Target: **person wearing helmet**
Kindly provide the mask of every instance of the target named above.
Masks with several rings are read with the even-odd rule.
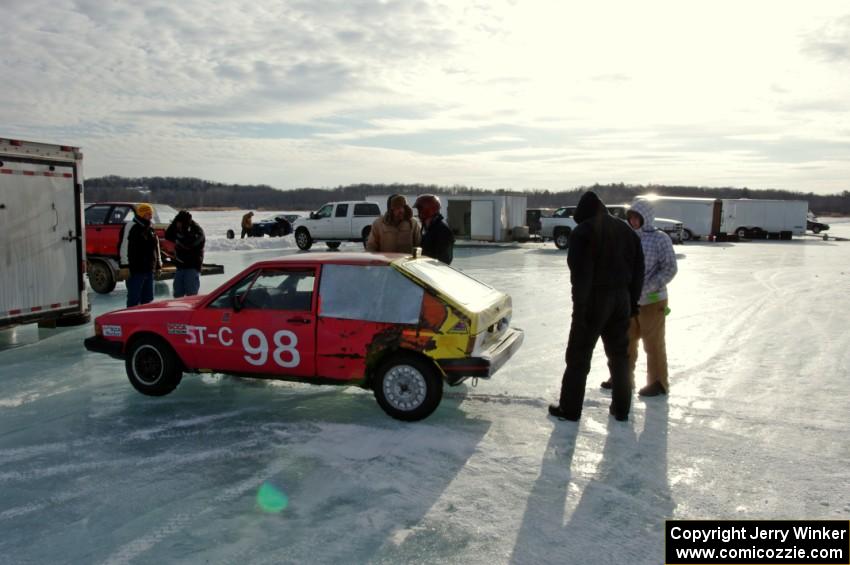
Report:
[[[421,231],[421,243],[423,255],[434,258],[446,264],[451,264],[453,257],[453,247],[455,240],[454,235],[441,214],[441,204],[439,198],[432,194],[425,194],[418,197],[413,206],[418,210],[419,218],[422,226]]]

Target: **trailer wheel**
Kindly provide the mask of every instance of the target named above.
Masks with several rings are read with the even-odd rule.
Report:
[[[432,366],[422,359],[410,354],[398,354],[391,357],[380,366],[373,384],[373,389],[377,402],[386,413],[396,419],[404,421],[419,421],[433,413],[441,401],[443,381]]]
[[[571,230],[568,228],[561,228],[556,230],[554,234],[554,242],[557,248],[563,250],[568,248],[569,244],[569,238]]]
[[[296,230],[295,235],[295,240],[298,248],[305,251],[310,249],[312,245],[313,241],[311,236],[309,232],[306,228],[302,227]]]
[[[742,239],[746,238],[748,234],[748,230],[746,228],[740,227],[735,231],[735,235],[740,239]]]
[[[140,338],[132,343],[125,361],[125,366],[128,377],[132,385],[138,392],[150,396],[163,396],[173,391],[178,385],[182,378],[182,370],[178,359],[170,346],[160,339],[152,336],[146,336]]]
[[[107,264],[102,261],[91,261],[88,271],[89,282],[93,290],[100,294],[107,294],[114,290],[116,283],[115,277]]]

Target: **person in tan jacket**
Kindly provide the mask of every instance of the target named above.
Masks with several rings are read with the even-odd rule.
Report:
[[[245,238],[246,234],[250,236],[250,234],[253,224],[253,220],[252,220],[254,213],[253,211],[250,211],[242,217],[241,227],[242,229],[241,234],[241,238]]]
[[[419,247],[421,238],[421,227],[419,221],[413,217],[412,208],[408,205],[404,196],[395,195],[390,199],[387,212],[373,222],[366,247],[369,252],[381,252],[412,253],[414,247]]]

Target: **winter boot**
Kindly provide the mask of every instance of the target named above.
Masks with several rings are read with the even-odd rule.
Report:
[[[560,420],[577,421],[580,419],[580,414],[575,414],[569,413],[565,411],[557,404],[549,405],[548,410],[549,414],[556,417]]]
[[[647,397],[652,397],[660,395],[665,395],[668,393],[664,387],[660,382],[656,381],[640,389],[638,393],[640,396]]]
[[[607,380],[602,382],[600,386],[602,387],[600,388],[607,390],[611,390],[613,386],[611,379],[610,378]]]
[[[609,414],[613,416],[617,421],[628,421],[628,414],[624,414],[617,412],[616,413],[612,404],[609,408]]]

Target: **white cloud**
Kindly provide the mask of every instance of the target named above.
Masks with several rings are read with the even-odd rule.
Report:
[[[97,0],[9,2],[3,11],[13,24],[0,37],[0,74],[8,85],[0,111],[3,135],[84,145],[90,174],[173,174],[282,187],[335,185],[361,181],[472,184],[485,187],[562,188],[594,181],[709,183],[824,191],[847,190],[850,173],[846,101],[850,95],[850,11],[841,1],[807,4],[764,2],[601,2],[588,5],[545,0],[476,2],[380,0],[215,2],[209,1],[110,3]]]

